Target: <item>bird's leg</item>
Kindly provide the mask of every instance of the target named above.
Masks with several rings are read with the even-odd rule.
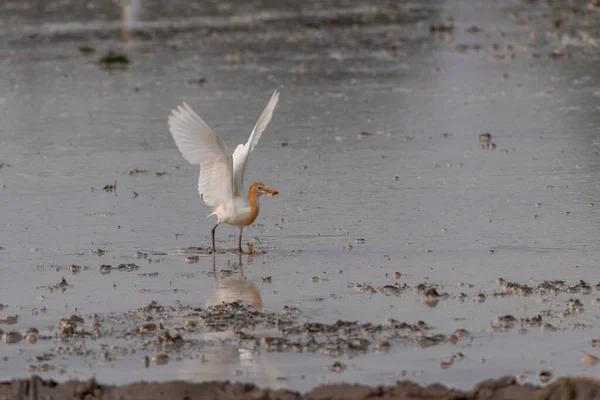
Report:
[[[243,253],[242,244],[242,238],[243,226],[240,226],[240,230],[238,242],[238,251],[241,253]]]
[[[215,233],[216,229],[219,224],[218,222],[212,229],[211,231],[212,239],[212,249],[213,253],[216,252],[215,243]]]

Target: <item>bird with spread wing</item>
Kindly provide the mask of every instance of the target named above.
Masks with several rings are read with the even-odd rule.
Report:
[[[243,144],[238,145],[232,155],[226,145],[206,123],[185,102],[172,112],[168,119],[169,128],[177,146],[185,159],[192,164],[200,164],[200,174],[198,184],[198,192],[202,200],[214,210],[209,216],[216,215],[217,222],[211,231],[212,237],[212,249],[215,253],[215,231],[218,225],[224,223],[239,227],[238,251],[243,252],[241,245],[243,228],[253,223],[259,212],[259,197],[264,194],[272,196],[277,195],[278,191],[265,186],[262,182],[255,182],[250,186],[246,198],[243,187],[243,176],[250,152],[254,149],[271,119],[279,98],[279,92],[275,91],[258,120],[247,142]]]

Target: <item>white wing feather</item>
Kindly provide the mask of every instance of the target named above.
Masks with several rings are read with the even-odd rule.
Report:
[[[274,110],[278,102],[279,97],[279,93],[276,89],[257,122],[246,144],[242,144],[238,145],[233,154],[233,162],[234,196],[243,196],[243,176],[246,164],[250,153],[257,144],[263,132],[271,121]]]
[[[201,168],[198,185],[199,194],[206,204],[214,209],[220,205],[225,205],[233,200],[233,167],[232,158],[225,144],[205,122],[184,102],[183,105],[172,111],[168,119],[169,128],[177,146],[185,159],[192,164],[200,164]]]

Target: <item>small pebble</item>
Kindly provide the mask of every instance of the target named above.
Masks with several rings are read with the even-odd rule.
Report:
[[[35,344],[36,343],[38,339],[38,335],[34,333],[31,333],[27,335],[26,338],[27,343],[31,344]]]
[[[164,365],[168,363],[169,361],[169,356],[166,354],[158,354],[153,357],[152,360],[156,365]]]
[[[5,343],[9,344],[13,344],[18,343],[21,339],[22,341],[22,335],[18,332],[13,331],[11,332],[7,332],[3,334],[2,339]]]
[[[599,361],[598,357],[595,356],[590,354],[585,354],[581,359],[582,364],[586,365],[587,366],[592,366],[596,365]]]

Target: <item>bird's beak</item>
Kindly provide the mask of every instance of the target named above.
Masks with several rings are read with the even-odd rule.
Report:
[[[268,196],[274,196],[278,194],[278,191],[274,189],[270,188],[265,188],[264,191]]]

